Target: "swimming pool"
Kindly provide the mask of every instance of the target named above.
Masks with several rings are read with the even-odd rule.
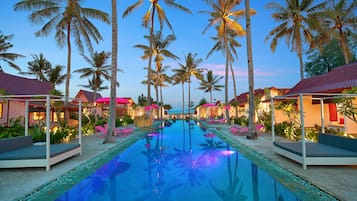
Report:
[[[192,122],[178,121],[152,135],[147,136],[135,143],[85,179],[77,184],[56,200],[112,200],[135,201],[202,201],[239,200],[299,200],[293,193],[227,144],[207,130],[201,128]]]

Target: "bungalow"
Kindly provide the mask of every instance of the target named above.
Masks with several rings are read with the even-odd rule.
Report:
[[[31,79],[13,75],[8,74],[0,70],[0,95],[35,95],[33,94],[44,95],[49,94],[49,91],[53,88],[49,82],[45,82],[34,79]],[[23,101],[9,100],[0,100],[0,125],[8,125],[11,119],[15,119],[25,115],[25,104]],[[31,125],[37,122],[44,120],[44,111],[34,103],[30,104],[29,123]]]
[[[83,113],[97,113],[101,114],[101,111],[97,111],[96,109],[96,105],[95,101],[100,98],[102,98],[101,94],[99,93],[94,94],[94,92],[84,90],[80,90],[75,97],[77,99],[81,99],[83,107]]]
[[[353,63],[338,67],[327,73],[313,77],[307,78],[301,81],[291,88],[286,95],[291,97],[300,94],[304,94],[303,102],[304,118],[304,123],[305,127],[312,127],[316,124],[321,126],[321,116],[324,118],[324,127],[339,129],[340,131],[344,131],[349,134],[357,134],[357,123],[345,117],[342,113],[338,112],[338,105],[330,99],[325,99],[323,102],[323,107],[319,104],[322,102],[313,99],[324,97],[328,94],[338,94],[346,89],[350,89],[353,87],[357,87],[357,63]],[[275,116],[276,122],[282,122],[281,118]],[[357,99],[354,97],[353,105],[357,105]],[[297,108],[300,108],[300,100],[297,100]],[[319,113],[323,110],[323,114]]]
[[[256,112],[256,117],[257,119],[261,113],[265,112],[269,112],[271,111],[270,104],[270,98],[273,97],[277,96],[282,95],[289,91],[290,90],[286,88],[282,88],[270,87],[271,88],[258,89],[254,90],[255,99],[256,98],[258,98],[258,104],[256,109],[257,113]],[[231,117],[239,116],[243,116],[247,117],[248,116],[249,108],[249,102],[248,98],[249,96],[249,92],[245,92],[234,98],[229,102],[232,107],[231,107],[229,111]]]

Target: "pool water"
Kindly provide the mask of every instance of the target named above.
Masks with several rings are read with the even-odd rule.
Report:
[[[111,200],[134,201],[213,201],[286,200],[299,200],[293,193],[220,139],[209,131],[199,127],[194,123],[179,120],[147,136],[135,143],[85,179],[61,196],[56,200]]]

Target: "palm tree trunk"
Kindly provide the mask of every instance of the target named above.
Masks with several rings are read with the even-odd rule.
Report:
[[[150,45],[149,53],[148,70],[148,77],[147,84],[148,82],[147,91],[147,104],[150,105],[151,105],[151,75],[152,57],[153,40],[154,28],[154,23],[155,7],[155,3],[154,6],[151,18],[150,34],[150,38],[149,47]]]
[[[190,101],[190,81],[191,83],[190,78],[189,76],[188,83],[188,116],[190,120],[190,104],[191,106]]]
[[[182,113],[183,115],[185,110],[184,97],[184,83],[182,83],[181,87],[182,85]]]
[[[110,112],[108,122],[108,128],[106,136],[103,142],[103,144],[111,142],[113,142],[112,138],[112,134],[114,130],[115,126],[116,112],[116,100],[115,102],[116,97],[116,93],[117,73],[117,22],[117,8],[116,1],[118,0],[112,0],[112,71],[111,80],[110,101]]]
[[[70,81],[71,71],[71,46],[70,35],[71,31],[70,24],[69,22],[67,25],[67,44],[68,48],[67,57],[67,71],[66,78],[65,95],[65,100],[64,104],[65,110],[65,120],[67,120],[68,122],[69,116],[68,104],[69,94]]]
[[[298,50],[298,54],[300,66],[300,76],[302,81],[304,78],[304,71],[303,70],[304,68],[302,54],[302,50],[300,47]]]
[[[251,32],[250,11],[250,2],[249,0],[245,0],[245,6],[246,24],[247,40],[246,38],[247,44],[247,49],[248,65],[248,69],[249,89],[249,133],[247,137],[249,139],[257,139],[257,136],[254,119],[255,121],[254,96],[254,77],[253,58],[252,51]]]
[[[349,64],[349,56],[348,49],[346,43],[345,36],[341,28],[339,31],[340,35],[340,39],[341,47],[343,52],[345,63],[345,64]]]
[[[227,32],[226,25],[224,25],[224,43],[226,56],[226,60],[225,77],[225,107],[226,106],[228,106],[228,81],[229,63],[230,59],[229,58],[228,47],[227,36]],[[229,111],[226,107],[225,108],[225,113],[227,124],[230,124]]]
[[[232,62],[230,62],[230,67],[233,81],[234,95],[234,100],[235,104],[234,102],[235,108],[235,118],[239,117],[238,116],[238,112],[236,103],[237,101],[237,96],[236,83],[234,71]]]

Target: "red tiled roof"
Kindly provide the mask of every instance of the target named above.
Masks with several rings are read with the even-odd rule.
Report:
[[[6,90],[5,91],[5,93],[11,95],[21,95],[48,94],[49,92],[52,88],[51,84],[49,82],[45,82],[34,79],[30,79],[18,76],[7,74],[1,71],[0,72],[0,89]]]
[[[246,93],[243,93],[238,96],[237,97],[237,102],[241,105],[248,102],[248,98],[249,92],[244,92]],[[264,93],[264,89],[256,89],[254,92],[255,97],[257,95],[264,95],[265,91]],[[235,101],[234,97],[230,102],[230,103],[235,102]]]
[[[96,101],[92,98],[94,98],[94,92],[84,90],[80,90],[77,94],[76,97],[77,99],[79,95],[82,94],[86,97],[89,102],[93,103]],[[96,93],[96,99],[101,98],[102,98],[101,94],[100,93]]]
[[[335,68],[329,72],[324,74],[313,77],[308,78],[301,81],[294,86],[287,94],[307,93],[328,92],[332,93],[335,92],[341,92],[342,90],[357,86],[357,63],[353,63],[351,64],[343,65],[343,66]]]

